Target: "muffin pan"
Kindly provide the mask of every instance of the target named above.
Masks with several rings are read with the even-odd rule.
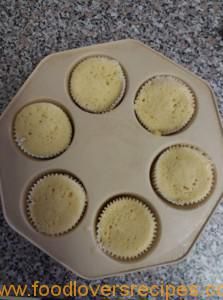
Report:
[[[1,197],[5,217],[10,226],[56,260],[71,270],[86,278],[97,278],[115,275],[173,262],[182,258],[188,253],[220,199],[222,195],[222,187],[219,178],[223,178],[223,148],[222,129],[213,93],[207,83],[150,48],[132,39],[115,42],[66,51],[50,55],[43,59],[16,95],[0,118],[0,143],[1,147],[0,168]],[[156,242],[150,251],[136,260],[127,261],[117,260],[104,253],[96,242],[96,223],[99,212],[108,200],[114,197],[126,194],[139,197],[153,209],[159,221],[158,236]],[[215,182],[211,195],[202,203],[195,207],[176,207],[162,200],[152,187],[150,178],[151,166],[158,155],[168,147],[176,144],[188,144],[200,149],[209,155],[215,167]],[[53,172],[70,174],[79,179],[85,187],[88,201],[85,213],[78,225],[72,230],[60,236],[49,236],[39,233],[30,223],[26,214],[25,204],[30,186],[45,174]],[[135,115],[134,103],[137,92],[144,82],[155,76],[170,75],[184,81],[193,91],[196,97],[196,113],[190,123],[182,131],[166,136],[154,135],[142,126]],[[13,137],[13,126],[16,114],[28,103],[44,101],[52,102],[63,108],[68,113],[74,126],[74,134],[71,144],[63,153],[52,159],[35,159],[22,152],[16,144]],[[75,65],[89,56],[103,56],[110,57],[118,61],[124,69],[127,85],[122,101],[111,111],[99,114],[90,113],[78,107],[69,95],[69,77]]]

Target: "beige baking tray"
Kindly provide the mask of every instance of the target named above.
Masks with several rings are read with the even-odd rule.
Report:
[[[223,147],[222,130],[212,91],[207,83],[150,48],[135,40],[124,40],[53,54],[43,59],[16,95],[1,117],[0,124],[0,164],[1,196],[5,218],[14,229],[38,247],[68,268],[83,277],[90,279],[115,275],[177,261],[185,256],[191,248],[217,204],[222,195],[223,161]],[[96,243],[95,234],[95,221],[99,210],[107,199],[120,194],[131,194],[139,196],[152,205],[158,215],[160,222],[159,240],[149,253],[136,261],[128,262],[123,262],[115,260],[103,253]],[[205,151],[212,159],[216,167],[216,183],[211,197],[201,205],[192,209],[175,208],[159,198],[152,188],[149,176],[151,164],[156,156],[165,148],[176,143],[191,144]],[[76,228],[68,233],[58,237],[51,237],[38,233],[29,223],[25,214],[24,205],[27,189],[35,178],[51,171],[63,171],[71,173],[78,177],[83,183],[86,189],[88,198],[88,204],[86,212],[82,220]],[[188,127],[179,133],[168,136],[156,136],[150,133],[141,126],[135,115],[133,106],[135,95],[141,84],[149,78],[161,74],[173,75],[183,80],[192,88],[196,95],[198,104],[196,116]],[[25,104],[43,99],[47,99],[64,107],[73,121],[75,128],[74,138],[69,148],[61,155],[56,158],[48,160],[39,160],[33,159],[23,154],[15,144],[12,137],[12,126],[15,115]],[[71,100],[68,89],[68,80],[70,72],[75,64],[84,58],[93,55],[106,55],[119,61],[125,70],[127,81],[127,87],[125,96],[120,104],[112,111],[102,114],[94,114],[83,111]]]

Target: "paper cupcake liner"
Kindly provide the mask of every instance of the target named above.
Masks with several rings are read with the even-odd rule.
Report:
[[[73,127],[70,133],[69,142],[66,147],[62,150],[58,151],[53,154],[45,155],[37,155],[30,152],[23,146],[23,142],[25,141],[25,137],[23,138],[21,138],[17,137],[16,130],[14,126],[13,130],[13,134],[12,132],[13,139],[18,147],[22,152],[28,156],[29,156],[36,159],[45,160],[54,158],[60,155],[66,151],[71,143],[73,135]]]
[[[101,211],[97,219],[96,228],[96,240],[100,249],[106,254],[111,257],[118,260],[125,261],[130,261],[130,262],[139,258],[146,254],[149,250],[151,250],[158,236],[159,228],[158,218],[156,216],[149,206],[139,199],[133,196],[119,196],[115,198],[114,198],[107,203]],[[141,251],[137,254],[132,256],[126,255],[118,255],[114,253],[110,250],[105,247],[101,241],[99,232],[100,230],[100,224],[99,224],[102,218],[108,207],[112,206],[113,204],[123,200],[127,200],[136,202],[140,205],[145,209],[146,209],[149,214],[154,226],[152,237],[146,248]]]
[[[169,203],[176,206],[185,207],[192,207],[197,205],[201,203],[206,200],[210,196],[213,191],[216,180],[216,172],[214,164],[209,156],[203,151],[197,147],[192,145],[186,144],[177,144],[171,146],[167,148],[158,155],[153,164],[151,172],[151,182],[154,189],[157,194],[163,199]],[[193,199],[185,201],[179,202],[172,200],[166,198],[160,190],[157,181],[156,174],[156,165],[161,155],[167,152],[173,151],[171,150],[176,148],[189,148],[197,151],[202,155],[209,161],[210,165],[210,169],[212,176],[212,178],[209,191],[202,197],[199,199]]]
[[[196,113],[197,109],[197,105],[196,96],[194,92],[191,87],[187,84],[181,79],[172,75],[158,75],[149,79],[145,82],[143,83],[139,89],[135,98],[135,104],[137,101],[137,97],[142,88],[149,84],[150,84],[155,80],[161,78],[165,78],[169,79],[170,78],[174,80],[179,83],[187,89],[189,94],[191,95],[191,101],[193,112],[188,120],[184,120],[186,121],[178,128],[171,130],[167,130],[164,132],[160,133],[161,136],[165,136],[180,132],[181,131],[187,127],[191,122],[193,118]],[[153,132],[146,123],[142,120],[141,119],[137,113],[136,109],[135,108],[135,113],[138,120],[141,125],[147,130],[151,132]]]
[[[101,114],[112,111],[122,100],[125,94],[126,89],[127,81],[126,75],[122,66],[117,60],[108,56],[96,55],[92,55],[94,56],[89,56],[79,61],[72,69],[69,76],[68,85],[69,93],[71,98],[75,103],[78,107],[87,112],[97,114]],[[122,73],[121,73],[123,85],[122,84],[122,89],[119,96],[117,98],[108,108],[102,111],[95,111],[89,110],[85,108],[80,105],[72,94],[71,89],[70,80],[73,73],[77,66],[89,58],[105,58],[115,62],[121,69]]]
[[[38,179],[31,185],[29,189],[26,197],[26,201],[25,205],[26,215],[30,223],[36,231],[42,234],[49,236],[60,236],[65,234],[71,231],[72,230],[79,224],[83,217],[85,213],[87,206],[87,198],[86,191],[82,183],[75,177],[71,175],[64,173],[54,172],[56,173],[51,173],[44,175]],[[61,232],[55,233],[49,233],[41,231],[38,229],[38,225],[35,221],[32,215],[32,211],[31,207],[33,202],[32,196],[34,191],[37,186],[47,178],[51,177],[52,176],[60,176],[62,175],[72,180],[76,183],[78,184],[82,191],[85,196],[85,202],[80,217],[74,222],[73,226],[69,227],[68,229]]]

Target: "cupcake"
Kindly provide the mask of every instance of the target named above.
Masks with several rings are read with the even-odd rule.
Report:
[[[116,60],[106,57],[102,57],[90,57],[85,59],[78,64],[73,70],[70,77],[69,86],[71,96],[76,103],[83,109],[90,112],[96,113],[100,113],[108,111],[114,108],[120,101],[124,94],[125,86],[125,79],[123,71],[120,65]]]
[[[154,165],[152,172],[152,182],[155,189],[164,199],[176,205],[188,205],[195,204],[204,200],[210,195],[214,182],[214,170],[212,162],[207,156],[199,150],[189,145],[175,145],[165,150],[158,158]]]
[[[53,173],[45,176],[36,181],[29,191],[26,204],[27,215],[30,222],[37,231],[49,235],[60,235],[69,231],[77,225],[84,213],[87,201],[85,191],[82,185],[75,179],[69,175]]]
[[[115,258],[125,260],[130,260],[138,257],[150,249],[157,235],[157,221],[153,213],[147,205],[146,205],[140,200],[135,197],[124,196],[120,196],[107,204],[100,214],[98,220],[96,227],[96,236],[99,245],[105,253]]]
[[[22,151],[31,156],[37,158],[49,158],[54,157],[66,150],[70,143],[72,138],[73,131],[71,122],[69,118],[65,112],[58,106],[48,102],[40,102],[38,103],[33,103],[26,106],[17,113],[14,124],[14,137],[17,144]]]
[[[182,81],[172,76],[166,76],[162,76],[154,77],[144,84],[140,89],[135,100],[135,112],[138,119],[145,128],[154,134],[161,135],[169,135],[178,132],[186,126],[192,118],[195,112],[195,97],[191,89]]]

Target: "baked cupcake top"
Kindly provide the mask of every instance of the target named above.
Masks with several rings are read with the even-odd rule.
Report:
[[[122,97],[124,93],[125,85],[125,80],[122,69],[120,65],[116,60],[106,57],[102,57],[90,57],[85,59],[76,66],[71,73],[69,86],[71,95],[74,101],[82,108],[90,112],[98,113],[107,111],[113,108],[118,104]]]
[[[159,76],[153,78],[144,84],[140,89],[135,100],[135,111],[138,118],[144,127],[154,134],[161,135],[166,135],[174,133],[181,130],[182,128],[186,126],[191,119],[195,111],[195,98],[190,88],[186,84],[174,77],[170,76]]]
[[[106,206],[99,217],[99,220],[97,224],[97,238],[99,245],[105,253],[109,254],[109,255],[119,259],[131,259],[136,258],[146,252],[151,246],[156,235],[157,223],[155,216],[147,206],[141,201],[134,197],[121,196],[117,198]]]
[[[50,174],[38,180],[31,188],[29,192],[26,207],[29,220],[36,230],[47,235],[60,235],[72,229],[79,221],[84,212],[86,204],[86,194],[81,184],[73,178],[63,174]]]
[[[48,158],[53,157],[63,152],[67,148],[71,141],[72,135],[72,125],[66,113],[58,106],[48,102],[41,102],[37,103],[33,103],[26,106],[17,113],[14,124],[14,134],[15,140],[21,150],[33,157],[40,158]]]
[[[185,145],[177,146],[177,145],[169,148],[162,153],[158,158],[152,172],[152,178],[155,189],[163,198],[172,203],[178,205],[185,205],[194,204],[207,198],[211,191],[214,183],[214,177],[213,164],[207,156],[199,150]]]

